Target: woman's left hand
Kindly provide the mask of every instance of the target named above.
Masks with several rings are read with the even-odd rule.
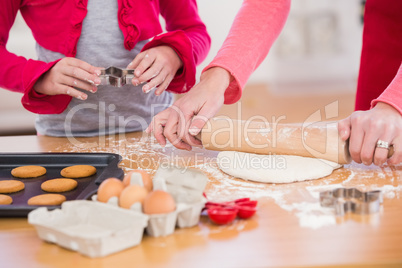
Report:
[[[388,164],[395,165],[402,161],[402,116],[394,107],[382,102],[378,102],[375,107],[367,111],[359,111],[353,112],[348,118],[339,121],[338,126],[340,136],[344,140],[349,139],[349,150],[352,158],[355,162],[369,165],[373,163],[379,166],[387,162],[388,149],[377,147],[377,142],[380,140],[386,142],[391,146],[392,144],[394,151],[393,156],[388,159]]]
[[[170,83],[173,79],[177,72],[183,65],[182,61],[176,52],[170,46],[158,46],[144,51],[138,54],[134,59],[127,67],[127,69],[135,69],[134,76],[136,77],[131,81],[134,86],[147,82],[142,88],[143,92],[147,93],[156,87],[155,95],[159,95],[166,90]]]

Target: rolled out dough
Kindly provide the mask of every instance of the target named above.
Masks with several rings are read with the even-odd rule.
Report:
[[[268,183],[288,183],[309,180],[318,179],[330,175],[334,170],[342,166],[337,163],[321,159],[307,157],[303,157],[291,155],[261,155],[232,151],[223,151],[218,154],[217,159],[219,168],[224,172],[235,177],[247,180]]]

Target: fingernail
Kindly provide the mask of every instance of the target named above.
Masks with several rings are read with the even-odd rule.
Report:
[[[91,91],[92,93],[96,93],[97,89],[96,85],[95,87],[94,85]]]
[[[142,89],[144,93],[148,93],[156,88],[157,87],[154,87],[150,88],[148,84],[144,86],[143,87]]]
[[[101,84],[101,80],[99,78],[95,78],[94,82],[95,82],[96,85],[100,85]]]
[[[340,133],[342,134],[340,135],[342,140],[345,140],[347,137],[347,132],[348,131],[344,130]]]
[[[93,85],[95,84],[94,81],[93,81],[89,79],[86,79],[84,80]]]
[[[135,71],[135,74],[137,77],[140,76],[141,72],[138,70],[139,71]]]
[[[87,95],[79,95],[77,98],[77,99],[82,100],[86,100],[87,99]]]
[[[197,127],[192,127],[189,129],[189,133],[193,136],[196,136],[200,131],[201,130]]]
[[[139,81],[137,79],[133,79],[132,82],[134,86],[138,86],[139,85]]]
[[[145,132],[149,134],[150,133],[149,128],[148,126],[145,130]]]
[[[95,74],[99,76],[100,74],[101,76],[101,71],[99,70],[95,70]]]
[[[160,95],[163,93],[163,89],[162,91],[160,87],[155,87],[153,88],[157,90],[155,90],[155,95],[159,96]]]

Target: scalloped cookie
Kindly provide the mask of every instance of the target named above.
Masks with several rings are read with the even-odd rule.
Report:
[[[19,178],[32,178],[39,177],[45,174],[46,174],[46,168],[39,166],[29,165],[31,166],[22,166],[15,168],[11,171],[12,176]]]
[[[43,191],[50,192],[55,192],[57,193],[70,191],[76,188],[78,184],[75,180],[67,178],[57,178],[55,179],[47,180],[41,184],[41,188]]]
[[[62,170],[61,171],[61,176],[68,178],[82,178],[91,176],[95,174],[96,172],[96,168],[92,166],[88,165],[73,165],[75,166],[70,166],[65,168]]]

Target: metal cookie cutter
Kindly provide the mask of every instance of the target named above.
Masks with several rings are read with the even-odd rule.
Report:
[[[105,69],[102,69],[101,72],[100,77],[101,81],[101,85],[111,85],[117,87],[121,87],[125,85],[126,84],[131,84],[131,82],[134,77],[134,70],[132,69],[123,69],[116,67],[112,66]]]
[[[379,211],[382,200],[381,191],[377,190],[365,192],[360,191],[355,188],[338,188],[333,190],[321,192],[320,195],[320,202],[321,206],[326,207],[333,207],[337,215],[341,216],[348,212],[351,212],[359,214],[368,214],[375,213]]]

